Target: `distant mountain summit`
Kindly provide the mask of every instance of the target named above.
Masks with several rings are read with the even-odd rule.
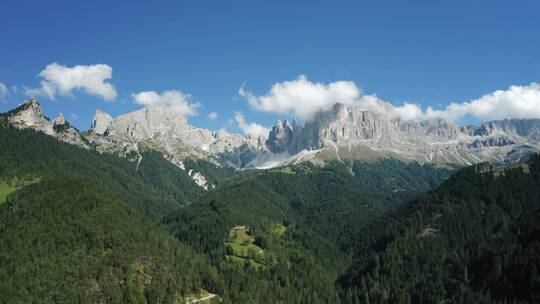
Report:
[[[178,163],[187,158],[202,158],[226,165],[238,168],[244,167],[247,162],[246,155],[259,153],[264,151],[264,141],[255,137],[229,133],[222,129],[215,132],[205,129],[191,126],[183,115],[165,106],[151,106],[113,118],[108,114],[100,110],[96,111],[91,128],[85,135],[88,140],[98,150],[102,152],[113,152],[125,154],[136,152],[140,149],[154,149],[164,153],[173,163]]]
[[[381,113],[365,110],[355,105],[347,106],[337,103],[332,110],[318,113],[313,120],[300,127],[294,123],[292,127],[286,122],[279,121],[271,130],[266,144],[273,153],[285,153],[295,155],[304,151],[320,151],[313,156],[314,160],[345,159],[350,160],[377,157],[392,157],[424,163],[454,164],[465,165],[485,161],[498,162],[517,161],[520,157],[540,147],[540,119],[514,119],[488,122],[481,125],[460,127],[454,123],[442,119],[416,120],[407,121]]]
[[[191,126],[184,116],[165,106],[151,106],[113,118],[109,114],[97,109],[89,131],[80,133],[60,116],[52,122],[44,115],[39,103],[32,99],[13,110],[3,114],[12,125],[18,128],[31,128],[72,144],[106,153],[113,153],[140,160],[140,151],[152,149],[162,152],[171,162],[181,167],[186,158],[205,159],[220,165],[230,166],[238,169],[247,168],[267,168],[308,161],[323,163],[333,160],[343,161],[388,158],[444,165],[467,165],[480,162],[513,163],[521,160],[533,151],[540,151],[540,119],[511,119],[487,122],[477,126],[459,126],[443,119],[417,120],[406,121],[383,113],[367,111],[356,105],[336,104],[331,110],[318,113],[315,118],[301,126],[297,122],[279,121],[271,129],[267,138],[230,133],[224,130],[212,131]]]
[[[90,148],[87,143],[77,129],[73,128],[64,118],[61,112],[58,117],[53,121],[44,115],[41,106],[38,101],[34,99],[30,99],[15,109],[3,114],[1,114],[7,118],[8,123],[17,128],[22,129],[33,129],[51,136],[55,137],[60,140],[85,148]]]

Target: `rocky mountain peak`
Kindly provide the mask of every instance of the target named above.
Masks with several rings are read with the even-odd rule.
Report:
[[[29,99],[25,101],[22,105],[24,107],[28,109],[28,108],[32,108],[41,112],[42,112],[42,108],[41,105],[37,99],[33,98],[29,98]]]
[[[497,120],[484,123],[477,127],[471,126],[467,128],[470,134],[478,136],[491,136],[503,134],[511,134],[525,137],[536,142],[540,142],[540,119],[505,119],[503,120]]]
[[[107,128],[107,132],[115,135],[132,137],[138,140],[151,138],[158,133],[162,135],[168,133],[173,137],[188,130],[191,126],[187,123],[187,119],[180,113],[173,110],[169,107],[158,105],[148,107],[116,117]],[[103,116],[103,121],[106,122],[108,117]]]
[[[448,164],[470,164],[482,161],[518,161],[531,152],[540,149],[540,119],[512,119],[488,122],[477,126],[458,127],[455,123],[441,119],[417,120],[404,120],[384,113],[366,110],[357,105],[347,105],[337,104],[330,110],[317,113],[313,119],[300,125],[295,121],[279,120],[271,129],[267,138],[229,133],[225,130],[212,131],[190,125],[184,116],[166,106],[155,106],[143,108],[114,118],[98,109],[92,122],[91,132],[81,133],[71,127],[61,113],[53,122],[44,116],[40,103],[32,98],[6,114],[9,123],[18,128],[30,128],[53,136],[61,140],[87,148],[93,147],[101,152],[129,155],[131,151],[137,153],[142,149],[154,149],[160,151],[173,163],[178,163],[187,158],[204,158],[223,165],[229,165],[237,168],[252,167],[264,168],[311,160],[322,162],[330,160],[361,159],[365,157],[394,157],[422,162],[438,162]]]
[[[203,158],[237,167],[241,167],[245,163],[252,159],[257,152],[265,148],[259,145],[258,138],[229,133],[223,129],[212,131],[190,125],[185,116],[168,106],[158,105],[143,108],[114,118],[100,110],[96,111],[92,125],[92,132],[85,138],[90,142],[101,152],[111,152],[126,155],[133,151],[136,152],[140,149],[156,149],[163,153],[173,162],[179,162],[186,158]]]
[[[37,117],[38,116],[44,117],[42,107],[40,103],[35,99],[34,98],[30,98],[18,106],[18,107],[8,113],[12,116],[22,112],[31,113]]]
[[[469,164],[481,161],[504,161],[512,155],[521,155],[540,145],[540,120],[508,120],[488,122],[478,126],[460,127],[453,122],[442,119],[414,120],[404,120],[387,113],[367,110],[357,105],[335,104],[331,110],[318,112],[313,119],[305,122],[304,127],[293,124],[292,129],[287,122],[278,121],[271,130],[266,145],[271,152],[276,153],[287,151],[293,157],[297,154],[301,159],[306,159],[306,151],[326,150],[335,155],[336,159],[350,158],[354,159],[363,158],[362,154],[377,155],[387,155],[424,162],[433,162]],[[273,159],[267,155],[266,159]]]
[[[107,129],[113,120],[113,118],[107,113],[99,109],[97,109],[94,116],[91,127],[91,130],[96,134],[103,135],[107,130]]]
[[[66,123],[65,119],[62,113],[58,113],[60,114],[55,119],[53,122],[53,125],[57,126],[58,125],[65,125]]]
[[[299,125],[297,121],[296,117],[294,117],[292,123],[292,127],[293,131],[299,128]]]
[[[268,138],[266,142],[266,145],[269,150],[274,153],[280,153],[289,149],[290,146],[293,141],[293,131],[289,125],[287,120],[282,121],[278,120],[275,126],[270,130]]]
[[[214,132],[214,137],[217,139],[223,139],[229,136],[230,134],[223,128],[221,128]]]
[[[53,125],[49,120],[43,113],[42,107],[38,101],[34,99],[29,99],[12,111],[8,112],[8,119],[11,124],[16,127],[21,128],[29,128],[46,133],[46,134],[50,135],[54,134]]]
[[[64,141],[68,143],[80,146],[84,148],[89,148],[78,131],[70,126],[68,122],[65,119],[62,113],[52,122],[44,115],[40,103],[34,99],[29,99],[14,110],[7,113],[9,123],[13,126],[22,129],[32,129],[55,137],[60,140]]]

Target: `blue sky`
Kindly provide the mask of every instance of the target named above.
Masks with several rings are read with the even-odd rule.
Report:
[[[497,90],[506,90],[512,85],[526,86],[540,80],[540,1],[361,1],[232,1],[46,1],[2,0],[0,4],[0,81],[8,88],[0,103],[0,112],[11,109],[25,99],[24,87],[38,88],[43,77],[37,75],[53,62],[63,66],[106,64],[112,68],[112,78],[106,81],[113,85],[117,94],[113,102],[104,100],[100,96],[75,89],[66,95],[58,94],[51,100],[45,96],[39,98],[50,117],[62,112],[75,126],[86,130],[97,107],[116,116],[142,107],[134,102],[133,94],[140,92],[174,90],[190,95],[192,103],[199,102],[198,115],[188,117],[194,125],[214,129],[228,126],[231,131],[238,131],[237,126],[226,123],[240,110],[247,119],[269,127],[279,118],[291,117],[255,106],[274,84],[297,79],[301,75],[306,75],[310,81],[326,85],[338,81],[352,81],[364,94],[373,95],[399,106],[406,102],[441,109],[453,102],[458,103],[474,100]],[[243,85],[256,98],[251,105],[238,92]],[[219,113],[218,119],[210,120],[206,115],[211,112]]]

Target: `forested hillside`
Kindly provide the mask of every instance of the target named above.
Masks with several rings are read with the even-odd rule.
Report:
[[[164,167],[168,177],[159,179],[158,175],[138,171],[134,163],[118,157],[85,150],[59,141],[49,136],[29,130],[19,130],[3,124],[0,130],[0,180],[13,184],[13,190],[7,195],[6,202],[0,206],[0,291],[2,301],[7,303],[40,301],[63,303],[81,302],[86,303],[105,302],[124,303],[159,302],[172,303],[202,289],[214,289],[219,283],[219,276],[209,263],[204,255],[198,254],[169,235],[156,224],[155,220],[167,213],[177,209],[199,196],[202,191],[185,172],[172,166],[164,158],[150,157],[144,164],[151,165],[154,169]],[[169,180],[171,176],[178,176],[173,189],[158,181]]]
[[[187,206],[165,218],[164,225],[181,241],[191,246],[199,252],[208,254],[223,276],[229,289],[225,295],[235,303],[334,303],[339,300],[335,281],[351,261],[350,255],[359,239],[358,232],[369,223],[389,209],[403,202],[399,196],[387,193],[388,185],[366,182],[374,176],[381,178],[389,169],[399,173],[403,181],[412,180],[423,190],[429,189],[429,185],[440,183],[450,171],[395,162],[388,160],[377,164],[379,171],[367,163],[357,165],[357,175],[353,175],[349,167],[336,162],[324,167],[306,164],[261,171],[249,171],[227,181],[208,194],[202,197],[198,204]],[[271,260],[261,268],[255,267],[247,259],[242,262],[223,260],[229,254],[226,242],[230,228],[245,224],[264,250],[265,261]],[[284,233],[276,233],[276,227],[284,226]]]
[[[486,166],[466,168],[453,175],[437,189],[433,190],[451,174],[452,170],[387,159],[374,162],[330,163],[321,167],[309,163],[266,170],[235,171],[200,160],[185,160],[185,170],[172,164],[156,151],[142,151],[140,162],[78,148],[37,132],[1,125],[0,133],[0,178],[6,190],[0,208],[0,292],[7,301],[173,303],[203,290],[218,294],[223,303],[429,303],[449,300],[453,302],[499,302],[519,300],[531,303],[538,300],[538,225],[540,205],[540,160],[536,155],[529,165],[493,170]],[[188,170],[203,172],[214,187],[206,191],[193,181]]]
[[[138,172],[136,163],[116,156],[90,151],[58,141],[52,137],[30,130],[21,130],[5,125],[0,125],[0,177],[7,181],[13,178],[40,177],[54,179],[61,179],[62,174],[68,173],[85,179],[102,191],[113,193],[119,198],[152,218],[158,218],[196,198],[203,190],[182,170],[173,166],[161,157],[150,157],[142,163],[144,169],[147,164],[156,171],[163,167],[167,168],[169,175],[177,177],[175,187],[168,187],[165,182],[158,187],[155,181],[161,173],[149,171]],[[168,176],[160,181],[165,181]]]
[[[361,232],[365,236],[357,250],[356,262],[339,281],[347,290],[342,297],[351,303],[433,303],[447,300],[458,303],[526,302],[533,303],[540,300],[539,252],[540,168],[540,155],[534,155],[528,165],[518,166],[496,170],[480,170],[475,166],[461,170],[436,190],[421,196],[400,208],[385,215]]]
[[[217,273],[211,268],[203,255],[197,254],[168,235],[156,225],[137,211],[97,187],[71,175],[58,175],[56,180],[45,180],[37,184],[26,187],[10,197],[0,210],[0,294],[3,303],[31,303],[35,302],[60,303],[98,303],[102,302],[117,303],[172,303],[180,301],[190,293],[216,284]]]

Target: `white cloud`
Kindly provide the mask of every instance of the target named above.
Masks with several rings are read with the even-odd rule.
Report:
[[[213,120],[217,119],[218,117],[218,113],[214,112],[212,112],[208,114],[207,117],[208,119]]]
[[[174,110],[184,115],[197,115],[197,109],[200,105],[200,103],[191,101],[191,96],[176,90],[168,90],[164,91],[160,94],[154,91],[146,91],[137,93],[132,95],[135,103],[146,106],[160,105],[164,105],[169,107]]]
[[[447,120],[456,121],[467,116],[471,116],[479,119],[485,121],[509,118],[540,118],[540,85],[536,83],[531,83],[530,85],[520,86],[517,85],[511,86],[506,90],[499,90],[485,95],[477,99],[460,103],[452,103],[441,109],[436,109],[429,107],[424,110],[417,104],[406,103],[400,106],[396,106],[372,96],[366,96],[362,97],[359,103],[364,108],[387,113],[405,120],[416,119],[442,118]]]
[[[86,93],[91,95],[95,95],[106,101],[113,101],[118,96],[115,87],[110,83],[105,81],[112,78],[112,67],[106,64],[86,65],[77,65],[73,67],[69,67],[55,63],[51,63],[43,70],[38,74],[42,79],[40,88],[25,88],[26,94],[32,96],[45,96],[51,99],[55,99],[56,95],[72,95],[74,90],[81,90]]]
[[[536,82],[529,85],[522,86],[516,85],[511,86],[506,90],[498,90],[471,101],[460,103],[452,103],[443,110],[435,110],[429,107],[425,114],[428,117],[439,117],[454,120],[469,115],[485,120],[489,120],[509,118],[540,118],[540,85]]]
[[[4,102],[4,98],[8,95],[9,90],[5,84],[1,82],[0,83],[0,102]]]
[[[4,83],[0,82],[0,95],[4,95],[7,94],[8,90],[7,86]]]
[[[327,84],[311,82],[305,75],[301,75],[297,79],[273,84],[270,90],[266,95],[260,96],[256,96],[246,90],[243,85],[239,90],[239,95],[247,99],[251,107],[255,110],[265,112],[269,112],[285,114],[293,114],[303,119],[308,120],[312,119],[316,112],[330,110],[335,103],[351,104],[359,99],[361,92],[354,82],[350,81],[338,81]]]
[[[400,118],[404,120],[420,120],[432,118],[442,118],[455,121],[467,116],[472,116],[484,120],[491,120],[507,118],[540,118],[540,84],[534,83],[523,86],[514,85],[505,90],[499,90],[485,95],[477,99],[460,103],[452,103],[442,109],[435,109],[431,107],[424,109],[419,104],[405,103],[401,105],[394,105],[372,95],[361,95],[361,89],[352,81],[338,81],[327,84],[311,82],[303,75],[294,80],[274,84],[266,95],[256,96],[242,86],[239,91],[240,95],[247,99],[251,107],[257,111],[278,113],[295,115],[306,120],[312,119],[315,113],[331,109],[337,103],[349,105],[354,104],[365,109],[385,113],[390,116]]]
[[[373,95],[367,95],[361,97],[356,103],[360,108],[371,111],[384,113],[389,116],[394,117],[398,117],[405,120],[422,119],[423,113],[421,109],[418,105],[409,103],[405,103],[400,106],[396,106],[377,97]]]
[[[268,136],[270,129],[263,126],[255,123],[251,123],[247,122],[245,118],[241,112],[236,112],[235,115],[235,120],[238,125],[238,127],[242,130],[244,134],[250,134],[257,137],[261,136],[266,137]]]

